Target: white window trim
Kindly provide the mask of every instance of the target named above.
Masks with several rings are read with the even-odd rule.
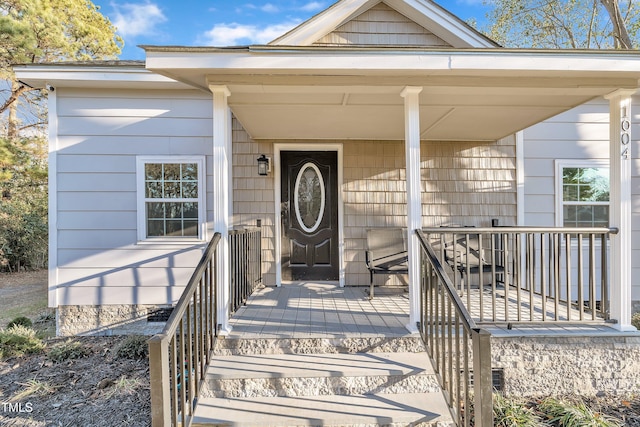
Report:
[[[556,192],[555,221],[557,227],[563,227],[564,223],[563,218],[563,168],[609,168],[609,162],[605,160],[594,159],[572,160],[562,159],[555,161],[555,194]],[[594,202],[594,204],[610,205],[610,201],[608,202]]]
[[[136,162],[137,198],[137,231],[138,243],[164,243],[187,244],[197,242],[199,243],[206,240],[206,210],[205,197],[206,193],[205,182],[205,156],[136,156]],[[183,237],[179,236],[169,237],[146,237],[146,230],[145,181],[145,163],[196,163],[198,166],[198,175],[197,179],[198,187],[198,237]]]

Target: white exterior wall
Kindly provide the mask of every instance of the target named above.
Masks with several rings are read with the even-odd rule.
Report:
[[[93,90],[60,88],[56,91],[58,122],[58,133],[55,139],[57,160],[56,187],[57,206],[51,219],[52,237],[57,243],[57,283],[50,283],[50,292],[56,293],[50,301],[56,305],[102,305],[117,304],[146,305],[176,303],[202,253],[203,243],[176,244],[137,242],[136,183],[136,155],[207,155],[206,189],[211,189],[212,104],[210,95],[194,91]],[[207,205],[207,217],[210,221],[212,206]],[[209,193],[205,200],[212,199]]]
[[[556,160],[595,160],[609,161],[609,101],[600,98],[553,117],[540,124],[530,127],[523,132],[524,186],[524,225],[533,226],[556,226],[556,207],[557,202],[556,187]],[[640,98],[635,97],[632,109],[631,149],[633,165],[632,174],[632,197],[634,198],[632,206],[633,228],[632,278],[633,282],[632,295],[635,311],[640,311],[640,142]]]

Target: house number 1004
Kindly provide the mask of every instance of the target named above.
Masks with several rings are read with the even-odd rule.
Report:
[[[629,134],[630,127],[630,123],[629,119],[625,117],[621,122],[621,133],[622,155],[623,159],[629,159],[630,154],[629,152],[630,132]],[[625,115],[626,117],[626,110]]]

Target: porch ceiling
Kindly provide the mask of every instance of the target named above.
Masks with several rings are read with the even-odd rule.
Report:
[[[182,82],[205,89],[210,85],[226,85],[230,91],[229,106],[254,139],[339,139],[404,140],[404,101],[400,94],[405,86],[423,87],[420,97],[421,138],[425,140],[497,140],[594,98],[608,94],[620,88],[636,89],[640,78],[640,61],[637,53],[599,52],[515,51],[492,49],[443,51],[381,50],[273,48],[220,49],[168,48],[147,47],[147,68]]]

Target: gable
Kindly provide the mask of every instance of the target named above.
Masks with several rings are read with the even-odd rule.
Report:
[[[373,45],[396,46],[443,47],[452,47],[451,45],[439,37],[387,5],[381,2],[361,14],[318,40],[312,45],[319,46],[346,46],[350,45],[369,46]]]
[[[471,48],[494,48],[500,46],[431,0],[340,0],[327,9],[283,35],[268,44],[274,46],[379,46]]]

